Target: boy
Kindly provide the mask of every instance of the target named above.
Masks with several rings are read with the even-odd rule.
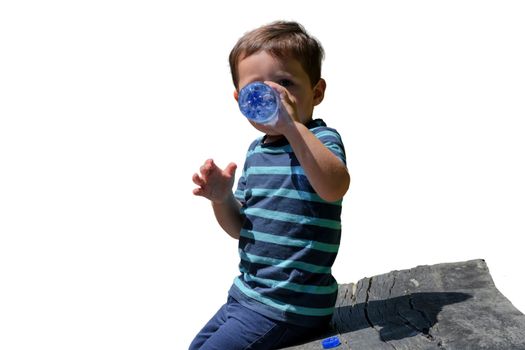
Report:
[[[321,77],[321,65],[323,50],[320,43],[295,22],[275,22],[247,33],[238,40],[229,57],[236,101],[241,87],[255,81],[263,81],[278,91],[281,99],[281,109],[277,121],[270,125],[263,125],[251,122],[254,127],[265,134],[250,145],[237,190],[232,192],[236,165],[232,163],[222,170],[209,158],[200,169],[200,174],[193,174],[193,181],[198,187],[193,192],[210,200],[218,223],[232,237],[239,240],[240,274],[233,282],[227,302],[198,334],[189,348],[205,350],[272,349],[290,345],[305,339],[329,324],[337,295],[337,283],[330,272],[339,248],[341,201],[349,186],[350,177],[346,167],[345,152],[339,134],[319,119],[312,120],[313,108],[323,100],[326,84]]]

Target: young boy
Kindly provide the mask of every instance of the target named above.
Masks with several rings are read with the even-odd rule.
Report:
[[[337,294],[337,283],[330,271],[339,249],[341,202],[351,182],[346,166],[345,151],[339,134],[319,119],[312,120],[313,108],[323,100],[326,84],[321,77],[321,65],[323,50],[320,43],[295,22],[275,22],[247,33],[238,40],[229,57],[236,101],[241,88],[254,81],[263,81],[279,92],[281,100],[281,109],[277,121],[271,125],[251,124],[265,135],[251,143],[235,195],[232,191],[236,166],[233,162],[222,170],[209,158],[200,169],[200,174],[193,174],[193,182],[198,186],[193,192],[210,200],[217,220],[226,233],[239,240],[240,274],[233,282],[227,302],[205,326],[191,343],[190,349],[234,350],[239,349],[274,349],[300,342],[326,326],[331,319]]]

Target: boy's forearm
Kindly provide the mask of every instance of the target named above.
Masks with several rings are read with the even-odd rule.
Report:
[[[241,204],[239,202],[233,195],[233,193],[223,202],[212,202],[212,207],[216,218],[219,224],[228,235],[235,239],[239,239],[241,229],[242,225],[242,217],[240,213]]]
[[[341,199],[348,189],[350,182],[350,177],[346,166],[304,125],[296,122],[288,131],[285,136],[293,149],[295,154],[304,170],[313,188],[320,197],[328,201],[336,201]]]

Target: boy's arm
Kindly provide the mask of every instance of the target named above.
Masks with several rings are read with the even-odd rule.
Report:
[[[219,224],[228,235],[235,239],[239,239],[241,229],[242,225],[242,217],[240,213],[241,204],[239,202],[232,193],[224,202],[212,202],[212,207],[216,218]]]
[[[234,196],[232,190],[235,172],[237,166],[232,162],[223,170],[216,166],[212,159],[208,159],[200,169],[200,174],[194,173],[192,180],[199,187],[193,190],[193,194],[207,198],[211,201],[213,210],[216,218],[219,224],[225,232],[235,239],[239,239],[243,218],[240,212],[241,204]]]
[[[296,156],[304,170],[312,186],[318,195],[325,200],[332,202],[342,199],[349,187],[350,181],[350,176],[344,163],[331,152],[306,126],[298,122],[292,122],[286,129],[284,134],[293,149]]]
[[[269,85],[278,91],[280,94],[283,107],[276,122],[266,127],[286,137],[292,148],[299,162],[303,168],[310,183],[318,195],[326,201],[337,201],[343,198],[348,189],[350,182],[350,176],[344,163],[334,154],[304,125],[300,121],[295,100],[289,93],[286,88],[272,81],[264,81]],[[324,88],[319,95],[313,99],[314,105],[320,103],[324,94]]]

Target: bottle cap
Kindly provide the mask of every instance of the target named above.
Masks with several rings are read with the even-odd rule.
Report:
[[[339,338],[336,336],[332,336],[334,337],[327,338],[322,341],[322,345],[324,349],[327,349],[334,348],[340,345],[341,344]]]

